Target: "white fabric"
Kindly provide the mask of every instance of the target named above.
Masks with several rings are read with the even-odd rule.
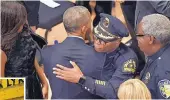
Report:
[[[59,5],[60,7],[60,4],[55,2],[52,0],[40,0],[40,2],[41,2],[49,7],[54,8],[58,7]]]

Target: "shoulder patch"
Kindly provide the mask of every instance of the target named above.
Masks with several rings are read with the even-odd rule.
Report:
[[[160,81],[159,80],[158,84],[160,92],[163,97],[167,99],[170,99],[170,81],[168,79],[164,79]]]
[[[136,70],[136,63],[134,59],[131,59],[127,60],[125,63],[124,61],[123,68],[123,72],[127,72],[134,73]]]

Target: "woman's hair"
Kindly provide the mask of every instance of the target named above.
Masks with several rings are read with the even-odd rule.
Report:
[[[146,99],[144,100],[149,99],[151,100],[151,96],[150,92],[144,83],[138,79],[130,79],[126,81],[120,85],[118,92],[118,98],[121,99]]]
[[[25,7],[23,5],[16,1],[2,1],[1,4],[1,48],[6,54],[6,52],[11,50],[11,49],[15,43],[17,39],[20,34],[19,35],[18,31],[22,26],[23,25],[26,23],[27,17],[27,13]]]

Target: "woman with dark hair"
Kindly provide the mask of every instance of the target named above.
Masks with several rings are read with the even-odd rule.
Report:
[[[36,42],[32,39],[31,35],[31,31],[26,23],[27,23],[27,13],[25,7],[21,4],[17,2],[13,1],[2,1],[1,4],[1,53],[3,54],[2,58],[5,54],[7,58],[5,59],[3,58],[0,60],[4,62],[1,65],[1,76],[4,77],[25,77],[26,79],[26,98],[29,99],[38,99],[47,98],[48,90],[48,84],[45,78],[46,77],[41,67],[40,68],[37,61],[35,58],[36,50],[37,46]],[[41,85],[42,83],[42,91],[41,89]],[[41,80],[41,84],[40,83]]]

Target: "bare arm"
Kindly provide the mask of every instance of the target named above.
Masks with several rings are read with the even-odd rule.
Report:
[[[34,64],[35,66],[36,72],[37,70],[38,75],[40,78],[42,85],[42,89],[43,97],[46,99],[48,99],[48,84],[46,79],[46,75],[44,73],[43,68],[39,66],[37,59],[35,58]]]
[[[0,77],[4,77],[5,75],[4,71],[5,73],[5,65],[7,61],[7,57],[5,53],[4,51],[3,53],[2,49],[0,55],[1,53],[1,64],[0,71],[1,69],[0,73],[1,71]]]

